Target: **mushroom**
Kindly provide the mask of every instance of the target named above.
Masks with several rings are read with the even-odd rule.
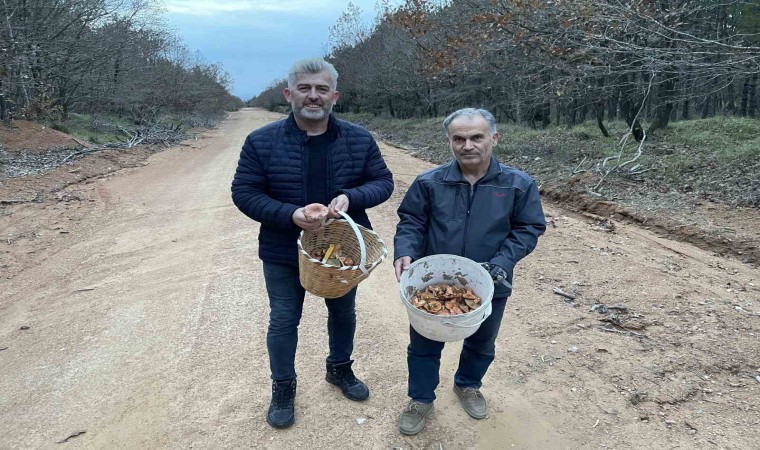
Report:
[[[441,303],[437,301],[433,300],[426,303],[424,307],[427,311],[434,313],[441,311],[442,307]]]
[[[307,221],[313,222],[320,221],[327,217],[329,210],[326,206],[318,203],[313,203],[308,205],[303,208],[304,212],[304,216]]]

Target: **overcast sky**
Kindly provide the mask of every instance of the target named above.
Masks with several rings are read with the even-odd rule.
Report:
[[[326,52],[330,27],[346,9],[349,0],[165,0],[166,19],[191,52],[200,51],[209,63],[220,63],[233,79],[233,93],[246,101],[269,85],[273,80],[284,78],[290,65],[296,60],[309,57],[323,56]],[[375,0],[350,0],[364,11],[365,22],[370,23],[375,16]]]

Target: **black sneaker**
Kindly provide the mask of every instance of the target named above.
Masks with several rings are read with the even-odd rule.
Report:
[[[329,383],[339,386],[344,396],[350,400],[359,401],[366,400],[369,396],[369,389],[362,381],[356,378],[351,368],[353,360],[343,363],[336,364],[326,363],[327,372],[326,379]]]
[[[267,415],[267,421],[273,428],[286,428],[291,426],[294,422],[294,401],[296,393],[296,379],[283,381],[272,381],[272,400]]]

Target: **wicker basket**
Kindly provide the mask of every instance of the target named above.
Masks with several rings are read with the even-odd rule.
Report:
[[[343,296],[365,279],[373,269],[379,265],[387,255],[388,251],[383,241],[375,232],[355,223],[346,213],[338,212],[344,219],[333,220],[317,231],[302,231],[298,239],[300,282],[307,291],[315,295],[326,298],[337,298]],[[342,254],[360,262],[359,265],[339,268],[331,265],[324,264],[320,261],[311,257],[310,252],[318,248],[326,248],[331,244],[340,244]]]

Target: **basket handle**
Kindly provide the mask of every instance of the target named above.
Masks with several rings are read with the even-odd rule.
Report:
[[[342,211],[337,211],[347,222],[349,224],[356,235],[360,248],[360,263],[359,267],[362,272],[366,275],[368,271],[365,266],[366,264],[366,259],[367,255],[365,243],[362,235],[359,229],[356,224],[349,215]]]

